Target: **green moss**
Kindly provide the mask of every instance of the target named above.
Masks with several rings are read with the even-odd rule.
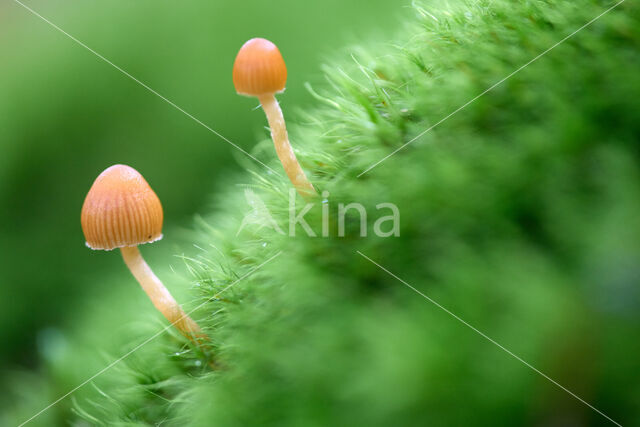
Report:
[[[640,133],[640,9],[633,1],[622,4],[359,178],[360,173],[611,6],[610,1],[501,1],[495,0],[416,6],[417,20],[400,32],[394,45],[362,46],[325,67],[327,87],[310,89],[319,101],[315,110],[288,114],[292,142],[317,189],[329,192],[330,236],[311,238],[298,228],[296,237],[281,235],[258,219],[239,230],[245,214],[251,210],[241,183],[246,183],[280,224],[287,224],[289,184],[283,174],[276,176],[247,161],[248,174],[233,177],[213,200],[211,213],[199,219],[192,238],[200,250],[186,260],[202,305],[195,316],[208,332],[219,369],[212,372],[192,351],[167,359],[184,342],[173,334],[112,373],[96,404],[78,398],[77,414],[91,422],[158,423],[169,425],[415,425],[559,423],[598,424],[606,420],[360,256],[362,252],[619,422],[631,425],[640,418],[638,370],[633,367],[639,348],[640,171],[637,138]],[[346,237],[337,236],[337,205],[358,201],[374,216],[377,203],[394,202],[402,212],[400,237],[375,237],[370,226],[368,237],[360,237],[358,217],[347,216]],[[266,134],[253,153],[279,171]],[[319,235],[322,217],[319,201],[305,219]]]

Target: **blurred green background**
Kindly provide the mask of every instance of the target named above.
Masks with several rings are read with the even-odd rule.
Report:
[[[0,3],[0,330],[2,377],[18,368],[35,368],[48,342],[100,303],[104,295],[114,295],[114,314],[123,313],[130,302],[145,300],[116,253],[92,252],[85,247],[79,221],[81,205],[92,182],[103,169],[115,163],[129,164],[141,172],[161,198],[165,211],[165,238],[160,244],[145,246],[143,251],[152,266],[157,257],[181,252],[181,228],[191,228],[192,216],[206,207],[211,193],[228,182],[224,177],[241,169],[246,159],[234,148],[13,1]],[[23,3],[240,146],[250,151],[259,134],[264,136],[265,119],[255,100],[236,96],[231,80],[231,68],[237,50],[249,37],[267,37],[279,45],[289,68],[288,92],[280,98],[285,113],[312,103],[303,83],[321,83],[320,64],[335,51],[364,39],[383,38],[397,30],[397,19],[404,3],[381,0],[368,0],[365,7],[358,1],[200,1],[114,0],[99,2],[77,2],[57,0],[33,0]],[[143,302],[138,310],[152,309]]]

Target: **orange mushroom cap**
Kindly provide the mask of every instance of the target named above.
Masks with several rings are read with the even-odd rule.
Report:
[[[81,217],[81,223],[87,246],[93,249],[108,250],[128,246],[134,246],[162,239],[163,210],[159,199],[142,175],[134,169],[125,165],[115,165],[108,168],[97,177],[87,195],[82,208]]]
[[[233,80],[237,93],[250,96],[257,96],[282,92],[285,88],[287,76],[287,71],[286,66],[281,54],[276,45],[268,40],[261,38],[253,38],[245,43],[241,48],[236,57],[233,68]]]

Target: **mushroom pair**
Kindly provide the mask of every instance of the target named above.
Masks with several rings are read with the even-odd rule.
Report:
[[[107,250],[120,249],[125,263],[158,310],[184,335],[195,343],[206,339],[199,326],[187,315],[143,259],[137,245],[153,242],[162,238],[163,209],[158,198],[141,174],[131,167],[124,165],[114,165],[102,172],[94,182],[85,200],[81,214],[81,223],[87,246],[96,250]],[[269,41],[261,38],[254,38],[244,44],[237,55],[233,68],[233,80],[236,91],[240,94],[258,98],[266,114],[277,154],[291,182],[302,197],[309,198],[318,194],[298,162],[289,141],[284,118],[274,94],[284,92],[287,76],[286,65],[277,47]]]

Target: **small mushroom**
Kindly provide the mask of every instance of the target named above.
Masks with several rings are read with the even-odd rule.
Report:
[[[137,245],[153,242],[162,239],[163,211],[160,200],[140,173],[127,165],[115,165],[108,168],[97,177],[87,195],[82,208],[81,223],[87,246],[95,250],[111,250],[119,248],[126,264],[154,305],[183,335],[196,343],[204,338],[200,328],[182,309],[142,257]]]
[[[301,196],[308,198],[318,194],[307,178],[298,161],[290,144],[283,115],[275,96],[276,93],[284,92],[287,76],[287,69],[281,54],[276,45],[268,40],[261,38],[253,38],[245,43],[238,53],[233,66],[233,80],[235,88],[238,94],[248,96],[257,97],[267,117],[277,154],[289,178]]]

